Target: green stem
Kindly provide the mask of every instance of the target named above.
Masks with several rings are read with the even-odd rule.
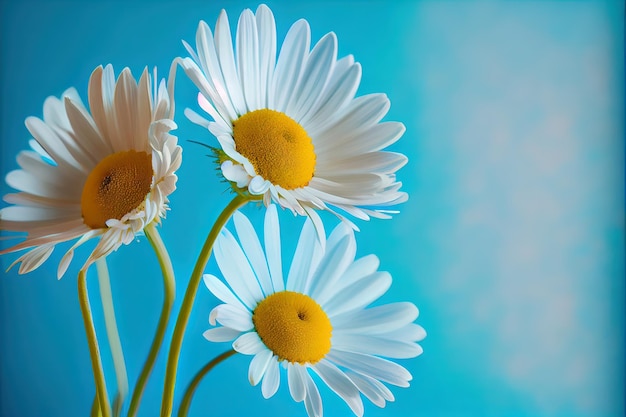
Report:
[[[167,250],[162,240],[154,222],[144,229],[146,236],[151,244],[159,262],[162,271],[164,287],[164,299],[160,317],[154,339],[145,363],[132,396],[128,416],[133,417],[137,413],[146,384],[154,365],[159,351],[165,336],[169,319],[174,302],[175,296],[175,280],[173,267]]]
[[[128,392],[128,380],[125,362],[115,317],[110,281],[106,258],[100,258],[96,261],[102,306],[103,306],[105,326],[113,361],[117,385],[118,389],[113,401],[113,415],[117,417],[120,415],[124,400]]]
[[[235,211],[251,199],[250,196],[238,194],[221,213],[212,228],[206,240],[197,260],[185,293],[174,330],[170,346],[166,370],[161,410],[161,417],[170,417],[173,409],[173,400],[177,369],[183,338],[203,272],[210,257],[213,245],[222,228]]]
[[[106,388],[106,385],[100,355],[99,348],[92,315],[89,300],[86,281],[86,271],[81,269],[78,276],[78,292],[79,302],[83,318],[86,335],[89,348],[92,367],[100,411],[103,417],[110,417],[111,415]]]
[[[236,351],[231,349],[231,350],[225,352],[216,357],[204,366],[195,376],[187,388],[180,406],[178,414],[178,417],[186,417],[194,394],[197,387],[206,374],[214,368],[218,364],[236,353]]]
[[[101,417],[97,393],[94,397],[92,404],[90,415],[90,417]]]

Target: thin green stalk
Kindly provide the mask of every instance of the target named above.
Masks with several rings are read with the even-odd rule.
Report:
[[[90,417],[101,417],[97,393],[94,397],[92,404],[90,415]]]
[[[235,211],[250,200],[250,196],[238,194],[228,205],[222,212],[214,224],[206,240],[197,260],[185,293],[174,330],[170,346],[166,370],[161,410],[161,417],[170,417],[173,409],[173,400],[177,369],[183,338],[203,272],[210,257],[213,245],[222,228]]]
[[[175,296],[175,279],[173,267],[167,250],[162,240],[154,222],[144,229],[145,234],[151,244],[159,262],[162,271],[164,287],[164,300],[156,332],[147,358],[133,393],[128,414],[129,417],[136,416],[146,384],[154,365],[165,335],[169,319],[174,302]]]
[[[116,321],[111,289],[108,267],[104,256],[96,261],[101,300],[103,308],[106,331],[110,349],[112,356],[117,385],[117,392],[114,398],[113,405],[113,413],[114,417],[118,417],[121,413],[123,403],[128,392],[128,380],[125,362]]]
[[[202,368],[193,378],[186,390],[178,412],[178,417],[186,417],[194,394],[197,387],[206,374],[214,368],[218,364],[236,353],[236,351],[232,349],[221,354],[213,359]]]
[[[110,417],[111,413],[106,388],[106,384],[102,367],[99,348],[89,301],[86,280],[86,271],[81,269],[78,276],[78,294],[79,302],[83,318],[86,335],[89,348],[92,367],[100,411],[103,417]]]

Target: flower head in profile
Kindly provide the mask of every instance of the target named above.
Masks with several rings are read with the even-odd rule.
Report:
[[[356,246],[353,231],[342,223],[334,229],[323,248],[309,219],[305,222],[285,283],[282,271],[279,224],[275,206],[271,204],[265,217],[264,250],[249,220],[239,212],[234,215],[234,223],[239,241],[225,228],[216,241],[215,258],[228,286],[213,275],[205,275],[205,282],[210,291],[223,302],[211,311],[209,319],[211,325],[222,325],[205,331],[204,336],[215,343],[234,340],[233,347],[239,353],[253,356],[249,366],[248,378],[252,385],[260,384],[264,398],[274,396],[280,384],[282,366],[286,371],[287,383],[293,400],[304,403],[309,416],[322,416],[322,403],[318,389],[311,375],[315,374],[347,403],[356,415],[361,416],[364,410],[361,393],[380,408],[395,398],[385,384],[407,387],[412,377],[406,369],[387,358],[410,358],[421,354],[422,349],[416,342],[426,337],[423,328],[412,322],[418,317],[418,310],[412,303],[403,302],[367,307],[387,291],[391,283],[390,274],[378,270],[378,257],[371,255],[355,260]]]
[[[0,254],[27,249],[13,264],[21,262],[19,273],[25,273],[36,269],[50,256],[56,244],[78,238],[62,258],[58,270],[59,279],[65,272],[76,248],[92,238],[99,238],[97,245],[86,261],[84,267],[116,250],[121,244],[129,244],[137,233],[152,222],[159,222],[167,210],[168,196],[175,190],[177,178],[175,172],[181,164],[182,150],[177,144],[177,138],[168,133],[177,126],[172,119],[174,104],[164,80],[158,86],[146,69],[137,83],[128,68],[124,69],[116,81],[112,66],[94,69],[90,78],[88,95],[89,111],[73,88],[66,91],[61,98],[50,97],[44,102],[43,119],[28,117],[25,124],[33,137],[30,150],[20,152],[16,160],[21,168],[6,175],[6,183],[20,192],[5,195],[4,200],[12,205],[0,210],[0,230],[26,233],[25,241],[4,250]]]
[[[316,210],[330,210],[345,220],[344,214],[367,220],[371,217],[388,218],[391,212],[384,208],[406,201],[407,194],[399,191],[401,183],[396,181],[395,173],[408,161],[404,155],[382,150],[399,139],[404,132],[404,124],[397,122],[381,122],[391,104],[383,93],[355,97],[361,79],[361,67],[351,55],[337,59],[337,40],[334,33],[328,33],[310,50],[311,34],[307,20],[299,20],[291,26],[278,53],[274,17],[268,6],[260,5],[255,14],[247,8],[239,17],[234,48],[226,12],[221,12],[213,33],[206,23],[200,22],[196,37],[196,51],[185,43],[191,57],[180,60],[185,72],[199,89],[198,101],[201,108],[206,111],[212,120],[207,120],[190,110],[186,112],[190,120],[207,128],[217,139],[220,145],[219,158],[222,174],[237,187],[263,198],[266,206],[272,201],[299,214],[309,214],[318,225]]]

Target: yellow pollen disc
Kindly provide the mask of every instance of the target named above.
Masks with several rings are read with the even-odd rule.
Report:
[[[313,177],[316,163],[316,157],[311,139],[303,127],[284,113],[268,109],[260,109],[245,114],[233,122],[233,135],[237,151],[251,162],[257,173],[270,182],[283,188],[289,190],[306,186]]]
[[[151,157],[148,153],[131,150],[119,152],[110,155],[98,163],[88,176],[82,192],[81,201],[82,214],[84,223],[92,229],[105,228],[107,219],[120,219],[143,203],[151,188],[153,174]]]
[[[313,364],[324,358],[331,348],[332,327],[329,318],[319,305],[307,295],[290,291],[283,291],[272,294],[260,302],[254,310],[252,318],[257,333],[265,345],[282,360],[286,360],[292,363]]]

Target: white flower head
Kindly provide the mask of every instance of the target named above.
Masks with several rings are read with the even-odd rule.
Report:
[[[385,94],[373,94],[355,97],[361,79],[361,67],[352,56],[337,59],[337,40],[334,33],[328,33],[310,50],[311,35],[308,21],[301,19],[291,26],[277,55],[276,29],[273,14],[267,6],[261,4],[255,14],[249,9],[244,10],[239,18],[234,47],[226,13],[222,10],[213,33],[205,22],[200,22],[196,37],[196,50],[184,43],[191,56],[180,61],[185,72],[199,89],[198,101],[200,106],[212,118],[210,122],[187,108],[186,115],[190,120],[207,128],[218,140],[223,156],[221,165],[222,175],[238,187],[263,198],[266,206],[272,201],[301,215],[309,215],[319,224],[315,210],[330,210],[355,228],[341,213],[367,220],[371,217],[388,218],[390,211],[384,208],[407,201],[407,194],[399,191],[401,183],[396,181],[395,173],[408,161],[404,155],[382,150],[399,139],[406,129],[400,122],[380,122],[391,106]]]
[[[51,96],[44,102],[43,119],[32,117],[26,118],[26,126],[35,139],[31,141],[32,150],[21,151],[16,158],[20,168],[7,174],[6,182],[20,192],[5,195],[4,200],[12,205],[0,210],[0,230],[26,233],[25,241],[4,250],[0,254],[29,249],[11,265],[21,262],[19,273],[29,272],[40,266],[51,254],[56,244],[78,238],[61,260],[58,270],[59,279],[65,274],[76,248],[92,238],[99,238],[99,242],[84,264],[84,269],[97,259],[106,256],[124,244],[129,244],[147,225],[164,217],[168,206],[168,196],[175,190],[177,178],[175,172],[181,165],[182,149],[177,144],[177,138],[168,132],[177,127],[173,120],[174,105],[171,88],[162,80],[158,86],[146,69],[137,83],[126,67],[116,80],[111,65],[94,69],[89,82],[89,111],[74,88],[66,90],[60,99]]]
[[[209,318],[210,324],[217,327],[208,330],[203,334],[209,341],[218,342],[234,341],[233,348],[240,353],[253,356],[249,366],[248,379],[253,386],[260,383],[263,396],[268,399],[275,394],[280,384],[281,367],[286,370],[287,382],[292,398],[297,402],[304,402],[309,417],[322,417],[321,397],[311,374],[315,374],[347,403],[357,416],[361,416],[364,410],[361,394],[380,407],[395,398],[385,384],[407,387],[412,377],[405,368],[388,359],[416,357],[422,353],[422,348],[416,343],[426,337],[423,328],[412,322],[418,317],[418,310],[412,303],[403,302],[367,307],[387,291],[391,283],[391,275],[378,270],[378,257],[371,255],[355,260],[356,246],[353,230],[341,224],[331,233],[325,246],[319,241],[310,219],[305,222],[285,283],[283,277],[279,227],[276,206],[271,204],[266,213],[263,247],[248,219],[238,211],[233,218],[238,240],[225,228],[217,239],[215,249],[216,261],[228,285],[212,275],[204,275],[205,283],[211,292],[223,302],[212,310]]]

